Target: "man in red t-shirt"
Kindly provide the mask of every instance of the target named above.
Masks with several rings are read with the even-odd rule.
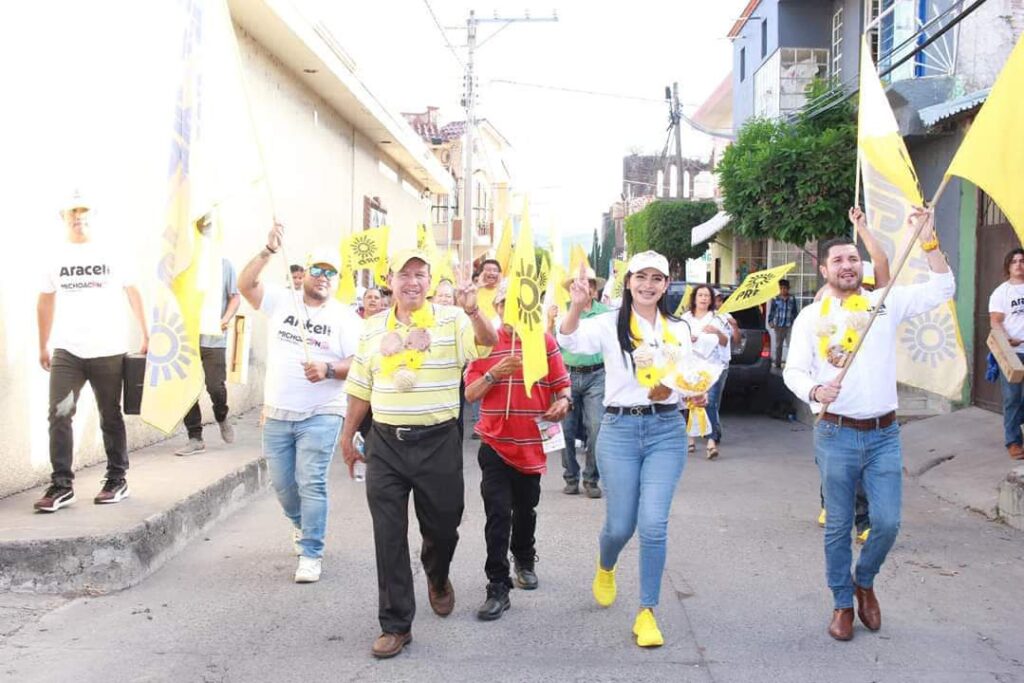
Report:
[[[526,395],[523,382],[520,343],[515,344],[518,355],[513,354],[512,327],[504,324],[498,331],[498,342],[487,357],[472,361],[465,372],[466,398],[469,402],[481,400],[480,418],[475,428],[482,441],[478,456],[482,472],[481,491],[486,514],[485,535],[487,550],[485,570],[488,579],[487,598],[476,614],[480,620],[496,620],[510,607],[509,591],[512,586],[508,556],[510,548],[515,565],[516,585],[525,590],[536,589],[538,581],[534,571],[536,514],[535,509],[539,501],[541,475],[546,471],[546,459],[537,418],[552,423],[556,429],[571,407],[571,384],[557,344],[551,334],[545,334],[549,373],[532,387],[530,398]],[[507,283],[502,283],[495,296],[494,308],[503,317]]]

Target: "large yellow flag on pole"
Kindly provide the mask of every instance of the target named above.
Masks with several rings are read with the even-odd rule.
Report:
[[[1024,190],[1021,185],[1024,180],[1024,94],[1020,91],[1024,85],[1024,36],[1017,43],[991,90],[986,102],[979,112],[949,167],[946,174],[965,178],[981,188],[993,199],[1010,221],[1019,239],[1024,243]]]
[[[172,132],[163,252],[158,268],[158,281],[150,326],[146,373],[141,406],[141,419],[166,433],[170,433],[199,397],[204,381],[199,352],[200,319],[203,297],[199,287],[199,246],[201,242],[196,221],[206,214],[193,208],[190,159],[197,132],[201,76],[202,39],[205,35],[203,9],[199,2],[185,3],[186,16],[181,58],[181,73]]]
[[[527,396],[531,396],[532,386],[548,374],[547,353],[545,338],[545,316],[542,304],[543,290],[540,283],[541,275],[537,267],[531,227],[528,211],[524,212],[510,267],[510,277],[505,306],[504,322],[512,326],[522,345],[524,386]]]
[[[922,206],[923,199],[909,156],[866,45],[862,49],[858,142],[862,158],[867,224],[893,263],[914,239],[914,231],[907,222],[914,206]],[[903,323],[897,333],[897,378],[899,382],[950,398],[958,398],[968,369],[953,302],[949,302]],[[895,284],[911,284],[928,278],[927,260],[919,245],[914,244],[904,267],[897,277]]]

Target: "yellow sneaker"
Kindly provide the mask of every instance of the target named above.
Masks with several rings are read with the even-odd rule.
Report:
[[[861,533],[856,536],[856,541],[859,545],[865,543],[869,536],[871,530],[868,528]]]
[[[593,594],[596,601],[601,607],[607,607],[613,604],[616,598],[617,592],[615,578],[615,570],[603,570],[599,563],[597,569],[593,582],[592,587]]]
[[[820,527],[824,527],[826,524],[826,509],[822,508],[819,515],[817,519],[817,523]]]
[[[641,647],[658,647],[664,645],[664,640],[655,618],[653,612],[650,608],[642,608],[638,614],[633,625],[633,633],[636,637],[637,645]]]

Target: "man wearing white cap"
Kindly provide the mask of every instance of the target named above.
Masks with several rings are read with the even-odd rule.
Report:
[[[50,266],[46,269],[37,307],[40,364],[49,374],[49,437],[52,483],[34,506],[37,511],[54,512],[74,502],[73,479],[73,438],[72,423],[81,389],[88,381],[96,400],[107,459],[106,480],[94,502],[98,504],[118,503],[130,494],[125,475],[129,465],[121,401],[124,356],[127,350],[127,329],[123,306],[125,294],[140,329],[142,341],[140,353],[147,352],[148,336],[141,298],[124,263],[109,246],[92,240],[87,219],[89,204],[76,192],[63,206],[61,212],[67,231],[67,241],[57,248]]]
[[[268,463],[272,485],[286,516],[293,524],[292,538],[299,561],[294,580],[298,583],[316,582],[320,578],[328,509],[327,476],[346,410],[345,381],[363,323],[354,312],[333,299],[332,290],[339,271],[337,249],[318,250],[309,257],[304,274],[301,300],[281,288],[264,286],[258,278],[273,254],[280,251],[284,227],[275,223],[264,248],[243,268],[238,287],[249,303],[267,316],[267,371],[265,381],[263,450]]]

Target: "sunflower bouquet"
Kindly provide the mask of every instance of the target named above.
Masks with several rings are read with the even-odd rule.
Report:
[[[694,399],[707,394],[724,370],[719,364],[708,361],[693,351],[677,359],[672,372],[663,379],[663,384],[676,391],[683,397],[688,410],[687,431],[688,436],[705,436],[711,432],[711,427],[705,406],[695,405]]]
[[[826,296],[822,301],[815,331],[818,340],[817,349],[819,356],[837,368],[844,368],[867,329],[870,318],[870,301],[862,294],[855,294],[842,301]]]
[[[411,319],[412,326],[404,336],[398,330],[393,317],[389,317],[387,328],[388,332],[382,338],[380,347],[382,376],[393,379],[395,388],[403,392],[412,389],[416,382],[417,372],[422,366],[425,356],[429,351],[432,342],[429,330],[435,323],[431,307],[425,306],[412,314]]]

